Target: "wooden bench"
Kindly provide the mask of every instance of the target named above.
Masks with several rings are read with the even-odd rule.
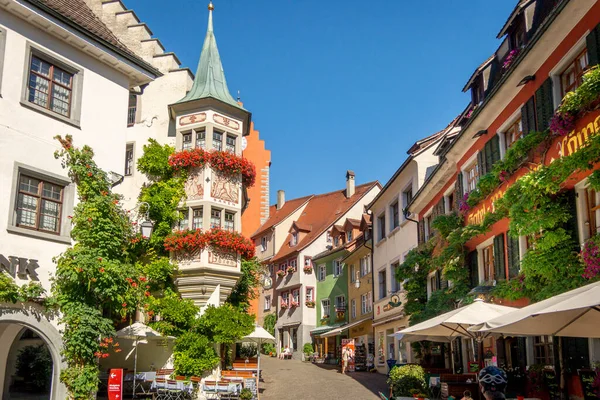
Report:
[[[250,362],[247,363],[243,362],[234,362],[233,365],[233,369],[236,370],[241,370],[256,371],[258,368],[258,363],[254,363]]]
[[[253,378],[254,376],[253,372],[251,371],[226,370],[221,371],[222,379],[226,379],[239,381],[248,378]]]

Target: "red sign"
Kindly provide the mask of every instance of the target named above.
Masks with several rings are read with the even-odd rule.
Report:
[[[346,371],[351,372],[355,372],[355,344],[354,339],[342,339],[342,360],[345,356],[348,361]]]
[[[123,374],[123,369],[111,369],[109,374],[108,387],[108,396],[109,400],[122,400]]]

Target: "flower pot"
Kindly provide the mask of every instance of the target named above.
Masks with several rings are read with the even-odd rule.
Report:
[[[525,396],[517,396],[517,400],[524,400],[525,398]]]

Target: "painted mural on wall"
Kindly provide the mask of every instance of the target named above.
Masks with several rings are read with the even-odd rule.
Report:
[[[202,199],[204,194],[204,189],[203,174],[201,169],[196,168],[190,171],[190,176],[187,180],[185,184],[185,190],[186,196],[188,200],[195,200]]]
[[[240,183],[239,179],[227,177],[221,174],[213,173],[213,178],[211,188],[211,195],[214,199],[229,203],[232,205],[237,205],[239,202],[240,187]]]
[[[214,264],[226,266],[231,266],[235,267],[237,264],[237,254],[233,253],[228,253],[211,250],[208,254],[209,259],[209,263]]]
[[[183,251],[179,251],[174,254],[174,259],[177,263],[179,267],[183,267],[184,268],[189,266],[192,264],[201,262],[202,249],[195,249],[197,250]]]

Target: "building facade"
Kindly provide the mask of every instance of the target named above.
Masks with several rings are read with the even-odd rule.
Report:
[[[561,133],[553,122],[558,108],[582,84],[584,73],[599,62],[600,2],[591,0],[575,1],[537,1],[520,1],[497,37],[503,40],[498,50],[475,71],[465,86],[465,91],[471,91],[472,102],[458,122],[462,129],[444,151],[439,164],[416,194],[408,209],[419,219],[418,241],[424,245],[440,233],[432,232],[431,224],[437,215],[456,213],[462,216],[465,225],[480,226],[482,232],[465,242],[464,268],[469,272],[467,282],[472,294],[500,304],[518,306],[526,305],[531,299],[508,300],[496,294],[499,287],[510,287],[519,292],[519,282],[535,278],[552,289],[553,274],[561,268],[560,263],[546,265],[542,252],[547,238],[560,232],[571,238],[573,246],[563,255],[567,258],[583,247],[587,240],[597,234],[597,196],[589,176],[598,166],[597,159],[589,169],[574,169],[558,181],[558,187],[547,192],[551,202],[562,210],[564,216],[556,227],[546,226],[544,220],[551,217],[547,210],[538,218],[540,225],[533,234],[531,228],[516,221],[523,218],[515,213],[505,214],[496,204],[511,208],[519,205],[499,202],[513,189],[524,184],[538,170],[551,172],[555,166],[585,148],[599,130],[600,113],[595,109],[580,112],[573,117],[572,124]],[[485,363],[497,363],[508,368],[556,364],[558,351],[551,335],[527,338],[488,338],[484,341]],[[561,344],[567,372],[590,367],[590,361],[598,359],[600,347],[597,340],[565,338]],[[549,135],[523,157],[524,161],[496,176],[496,166],[507,166],[507,158],[514,157],[514,145],[520,141],[534,141],[537,135]],[[444,269],[429,271],[427,278],[427,296],[449,289]],[[467,340],[455,345],[454,363],[466,370],[476,351]],[[560,273],[559,286],[565,290],[583,282],[582,276]],[[542,254],[533,267],[528,257]],[[483,187],[491,179],[499,179],[493,187]],[[536,275],[536,267],[547,267],[544,274]],[[558,252],[562,248],[550,246],[551,252]],[[537,208],[530,204],[530,212]],[[499,215],[491,221],[490,215]]]
[[[96,153],[95,160],[103,170],[114,173],[116,183],[123,170],[123,157],[114,157],[114,148],[125,149],[128,94],[132,88],[147,84],[160,75],[159,71],[134,54],[101,22],[97,20],[83,1],[9,1],[0,1],[0,126],[0,146],[5,153],[1,160],[1,187],[5,189],[0,201],[0,269],[19,285],[37,282],[49,293],[51,286],[50,278],[54,270],[53,258],[71,246],[69,217],[76,203],[77,189],[53,154],[61,145],[53,138],[57,135],[72,135],[75,147],[89,145]],[[0,392],[3,398],[15,397],[15,362],[18,350],[25,344],[37,345],[44,342],[52,358],[51,388],[47,396],[51,399],[64,399],[67,391],[58,378],[63,364],[61,353],[62,341],[56,316],[48,315],[39,304],[1,303],[0,308],[0,338],[4,344],[0,350]]]

